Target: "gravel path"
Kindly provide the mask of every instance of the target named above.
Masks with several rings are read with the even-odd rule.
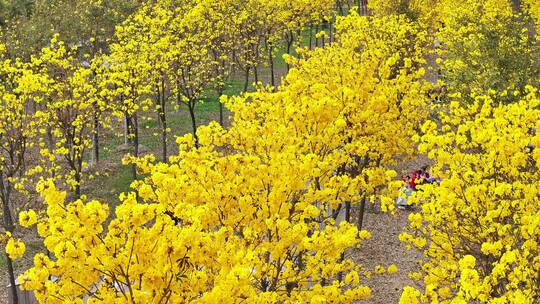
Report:
[[[2,287],[1,289],[0,287],[0,303],[8,303],[8,297],[7,290],[8,280],[6,275],[6,271],[3,267],[0,272],[0,283]]]
[[[397,265],[399,271],[395,274],[373,275],[371,279],[364,283],[372,289],[372,298],[368,301],[363,301],[358,303],[369,303],[386,304],[399,303],[399,299],[403,288],[408,285],[413,286],[417,286],[416,282],[409,278],[407,274],[410,272],[418,271],[418,261],[421,257],[421,253],[415,250],[406,251],[403,243],[400,242],[398,238],[404,227],[408,225],[408,211],[403,211],[397,210],[395,215],[384,213],[366,213],[364,220],[364,228],[372,233],[372,238],[364,242],[361,248],[352,253],[352,258],[374,273],[374,270],[377,265],[387,266],[391,264]]]

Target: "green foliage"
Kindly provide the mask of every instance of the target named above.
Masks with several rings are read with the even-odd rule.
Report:
[[[0,0],[0,27],[4,28],[9,25],[10,21],[16,18],[21,16],[26,17],[30,16],[33,6],[34,0],[10,0],[12,1]]]
[[[93,53],[107,49],[107,41],[114,36],[115,26],[121,22],[138,8],[139,0],[124,1],[120,0],[99,1],[93,0],[34,0],[19,0],[7,5],[5,0],[0,5],[0,23],[4,28],[3,37],[9,52],[12,56],[28,58],[47,45],[54,34],[58,33],[61,39],[69,45],[75,45],[82,47],[83,53]]]
[[[540,75],[540,53],[536,39],[530,33],[527,27],[532,22],[523,16],[513,13],[510,3],[500,3],[496,6],[492,3],[480,1],[473,1],[476,9],[465,10],[458,5],[448,7],[446,13],[442,17],[443,25],[439,33],[440,43],[440,53],[444,62],[441,66],[442,79],[450,90],[450,93],[455,93],[471,101],[482,92],[493,90],[499,94],[497,99],[506,102],[516,101],[525,95],[527,85],[537,86]]]

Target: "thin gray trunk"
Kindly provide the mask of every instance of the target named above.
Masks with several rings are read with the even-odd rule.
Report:
[[[273,51],[273,47],[271,43],[267,42],[266,44],[268,51],[268,55],[270,67],[271,77],[271,86],[274,87],[275,87],[275,77],[274,66]]]
[[[124,144],[127,146],[130,142],[131,141],[129,137],[129,122],[127,116],[125,116],[123,120],[124,128]]]
[[[224,90],[222,86],[220,86],[220,87],[217,91],[218,96],[219,108],[219,122],[221,126],[221,127],[225,127],[224,122],[224,108],[223,103],[222,103],[220,98],[223,94],[223,90]]]
[[[3,206],[4,220],[4,225],[6,230],[13,234],[14,226],[11,213],[10,202],[11,188],[9,180],[6,178],[4,178],[4,173],[0,170],[0,189]],[[9,281],[11,286],[10,287],[13,297],[13,303],[16,304],[18,303],[17,287],[15,283],[15,275],[11,258],[10,258],[6,252],[6,262],[8,270]]]
[[[139,147],[138,126],[137,116],[136,113],[125,118],[128,122],[128,126],[129,134],[130,134],[132,138],[131,139],[134,157],[139,157]],[[137,169],[135,164],[132,164],[132,176],[133,180],[137,180]]]
[[[358,218],[357,227],[359,231],[362,230],[363,226],[363,221],[365,210],[366,200],[365,196],[361,201],[359,207],[359,211]]]
[[[248,91],[249,81],[250,67],[246,67],[245,76],[244,92],[247,92]]]
[[[315,28],[315,47],[318,47],[319,45],[319,40],[317,36],[317,35],[319,31],[319,25],[316,25]]]
[[[99,113],[98,115],[99,108],[94,103],[93,124],[93,132],[92,137],[93,141],[92,158],[93,161],[96,165],[99,161]]]
[[[312,38],[313,26],[314,25],[310,24],[309,29],[309,48],[311,51],[312,47]]]
[[[257,85],[259,81],[258,68],[256,64],[254,67],[254,80],[256,85]]]
[[[162,161],[166,164],[168,160],[167,149],[167,126],[166,109],[166,105],[165,84],[163,78],[160,87],[158,87],[158,103],[160,107],[158,114],[161,125],[162,157]]]
[[[195,109],[196,101],[189,101],[188,104],[189,112],[191,117],[193,133],[194,138],[196,147],[200,146],[199,145],[199,140],[197,134],[196,135],[197,129],[196,118],[195,113]]]

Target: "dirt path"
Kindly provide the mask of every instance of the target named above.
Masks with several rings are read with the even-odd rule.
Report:
[[[6,274],[6,270],[2,269],[1,268],[0,275],[0,283],[2,287],[1,289],[0,287],[0,303],[8,303],[8,293],[7,295],[8,288],[7,290],[8,280]]]
[[[403,229],[408,223],[407,217],[410,212],[397,210],[395,215],[379,213],[366,213],[364,220],[364,228],[372,233],[372,238],[364,242],[361,248],[352,253],[353,259],[374,273],[375,267],[380,264],[386,267],[391,264],[397,265],[399,271],[395,274],[373,275],[371,279],[364,283],[372,289],[372,300],[359,302],[360,303],[369,303],[386,304],[399,303],[399,299],[403,288],[408,285],[412,286],[416,286],[416,282],[409,278],[407,274],[410,272],[417,271],[418,267],[417,261],[421,258],[421,253],[414,250],[407,251],[398,238]]]

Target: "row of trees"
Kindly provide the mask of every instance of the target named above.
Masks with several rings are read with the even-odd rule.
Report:
[[[31,21],[40,27],[60,30],[48,44],[38,51],[24,47],[28,54],[11,49],[18,44],[19,38],[9,42],[2,52],[7,93],[16,95],[25,108],[25,115],[37,125],[26,138],[28,142],[39,143],[39,152],[46,158],[32,172],[47,171],[49,176],[64,180],[78,198],[83,180],[82,171],[86,161],[97,162],[100,158],[100,134],[118,119],[124,119],[126,140],[133,143],[133,155],[138,155],[139,116],[144,113],[157,116],[160,122],[162,145],[161,160],[167,162],[167,135],[169,131],[166,114],[170,104],[187,105],[192,121],[194,136],[197,127],[195,105],[208,90],[214,90],[221,96],[226,82],[236,70],[244,71],[246,75],[246,89],[251,73],[258,82],[258,70],[263,66],[270,67],[270,86],[277,84],[273,64],[280,48],[284,48],[288,54],[301,44],[305,33],[309,27],[309,48],[320,45],[318,41],[312,42],[314,26],[332,19],[334,3],[329,1],[315,5],[298,1],[289,1],[273,5],[260,1],[224,1],[220,2],[190,1],[183,3],[161,1],[142,4],[131,3],[128,9],[115,2],[72,3],[84,9],[73,9],[77,13],[84,11],[85,16],[73,15],[82,24],[103,28],[101,35],[88,29],[80,29],[69,21],[55,15],[54,9],[66,8],[62,3],[37,2],[23,5],[11,4],[7,12],[5,35],[17,28],[21,18],[43,18],[49,21],[58,19],[62,22],[51,25]],[[116,19],[107,17],[109,13],[120,18],[135,7],[140,8],[112,33]],[[66,155],[67,163],[54,161],[60,155]],[[93,20],[87,15],[92,14],[105,20]],[[100,7],[105,14],[91,13]],[[77,29],[72,36],[66,28]],[[219,122],[223,125],[224,118],[222,110]],[[31,43],[38,48],[41,43]]]
[[[53,35],[60,33],[63,41],[70,46],[77,45],[92,53],[108,50],[109,41],[114,37],[115,26],[119,24],[138,9],[142,2],[137,0],[80,0],[76,1],[62,0],[13,0],[0,2],[0,25],[1,29],[0,38],[6,46],[9,58],[21,58],[29,60],[31,56],[39,53],[41,49],[48,46]],[[90,39],[94,39],[94,43],[89,43]]]
[[[330,0],[316,5],[300,1],[284,1],[275,7],[263,1],[160,1],[144,3],[119,1],[37,1],[21,5],[15,2],[5,6],[2,35],[7,47],[2,48],[1,80],[2,84],[2,127],[0,131],[2,146],[0,169],[4,221],[6,231],[13,232],[15,227],[13,216],[14,196],[32,191],[37,180],[53,179],[56,187],[68,191],[70,200],[82,197],[82,185],[86,182],[85,170],[88,162],[98,162],[100,158],[100,140],[105,129],[115,126],[116,121],[124,120],[126,138],[133,146],[132,155],[139,156],[139,118],[142,113],[154,114],[159,118],[162,137],[162,162],[168,162],[167,138],[168,128],[166,113],[170,103],[187,105],[192,121],[195,139],[197,126],[194,107],[206,91],[215,90],[221,96],[225,82],[235,70],[245,70],[247,86],[250,74],[254,74],[257,82],[260,66],[270,65],[272,85],[277,83],[273,63],[280,47],[290,52],[298,45],[305,28],[333,18],[333,4]],[[11,287],[15,289],[12,256],[8,256]],[[137,169],[133,165],[133,178],[137,179]],[[310,40],[316,34],[310,29]],[[224,120],[222,110],[220,122]],[[126,18],[119,26],[114,26]]]
[[[167,105],[171,95],[177,104],[186,104],[192,120],[193,132],[197,142],[196,127],[195,106],[208,89],[215,90],[219,96],[223,93],[226,82],[235,69],[244,72],[246,80],[244,90],[247,90],[250,74],[254,74],[255,82],[259,81],[259,68],[267,62],[270,69],[270,85],[276,85],[274,62],[277,48],[285,44],[289,54],[300,37],[303,30],[308,24],[317,23],[331,18],[333,1],[326,1],[313,6],[301,1],[286,1],[270,4],[264,1],[195,1],[182,3],[162,1],[145,5],[117,31],[118,43],[111,46],[112,54],[107,60],[114,68],[126,74],[118,88],[131,87],[139,89],[126,92],[120,98],[125,100],[126,121],[136,131],[137,125],[136,103],[141,100],[139,95],[152,94],[155,99],[150,106],[156,111],[161,124],[162,144],[162,161],[167,162]],[[223,112],[221,108],[220,122],[223,126]]]
[[[423,185],[413,199],[420,207],[418,211],[409,215],[410,227],[399,237],[403,242],[422,251],[424,255],[420,269],[410,276],[422,282],[422,288],[406,287],[400,303],[536,303],[540,299],[539,222],[540,181],[539,168],[539,122],[540,108],[538,90],[540,56],[535,27],[539,13],[537,1],[468,1],[401,1],[402,6],[383,7],[382,12],[391,14],[399,12],[408,14],[435,32],[434,49],[437,59],[434,66],[438,69],[438,84],[446,94],[443,104],[432,105],[432,117],[425,122],[417,139],[419,153],[425,153],[433,162],[432,174],[444,178],[440,185]]]
[[[33,219],[25,212],[24,225],[37,224],[37,229],[52,257],[36,254],[34,266],[22,276],[23,288],[32,289],[43,304],[87,300],[94,303],[155,303],[214,302],[220,299],[267,303],[295,301],[321,303],[331,299],[339,304],[369,297],[370,292],[358,275],[369,276],[369,271],[346,257],[345,252],[370,236],[351,222],[352,205],[362,209],[365,203],[383,194],[384,208],[393,209],[391,194],[397,186],[392,180],[396,174],[392,169],[399,157],[414,153],[414,144],[409,139],[427,115],[423,63],[429,40],[424,30],[401,17],[366,18],[355,13],[336,22],[336,43],[305,53],[301,58],[289,61],[292,69],[277,92],[270,86],[249,94],[222,100],[235,116],[229,130],[215,122],[177,140],[181,151],[166,162],[156,162],[153,156],[128,158],[145,178],[133,183],[134,192],[123,195],[111,222],[107,222],[109,207],[103,203],[70,198],[54,179],[43,179],[37,186],[44,199],[47,212]],[[192,40],[178,42],[178,50],[195,50],[189,53],[168,49],[170,36],[143,44],[130,33],[141,28],[135,22],[151,24],[160,20],[178,35],[196,25],[203,7],[183,12],[186,6],[171,8],[163,2],[148,13],[137,15],[117,31],[117,35],[128,40],[111,46],[111,56],[104,60],[107,69],[114,71],[106,80],[113,81],[106,92],[123,102],[121,110],[130,122],[136,111],[154,100],[146,97],[155,88],[160,94],[198,93],[197,83],[189,84],[186,79],[213,79],[205,76],[215,71],[203,69],[209,46],[196,38],[206,33],[198,31]],[[18,243],[13,241],[7,252],[14,258],[21,254]],[[155,87],[151,77],[140,75],[157,75],[161,87]],[[336,219],[343,209],[347,220],[337,224]],[[60,42],[54,53],[67,55]],[[207,67],[219,67],[219,60],[209,60]],[[180,94],[181,102],[190,102],[189,95]],[[96,88],[88,83],[81,82],[81,87]],[[233,55],[240,51],[233,49],[226,52]],[[145,55],[156,60],[144,62]],[[156,74],[144,74],[140,71],[152,71]],[[60,279],[51,282],[50,275]]]
[[[45,163],[28,171],[41,177],[37,190],[44,198],[46,213],[23,212],[19,221],[26,226],[35,225],[50,255],[36,254],[33,267],[22,276],[23,287],[34,291],[42,303],[83,302],[104,303],[215,302],[221,299],[268,303],[282,302],[347,303],[370,296],[364,281],[370,271],[348,259],[345,253],[370,235],[361,227],[365,202],[379,200],[383,209],[392,209],[397,187],[395,164],[418,152],[427,154],[434,162],[433,173],[443,178],[441,185],[424,186],[415,199],[420,211],[411,214],[409,231],[399,236],[404,242],[424,250],[423,268],[412,276],[423,281],[424,289],[405,288],[401,301],[534,303],[539,298],[538,149],[538,48],[533,28],[538,12],[534,3],[518,6],[506,0],[420,1],[369,1],[374,16],[362,17],[355,13],[337,19],[331,43],[288,60],[291,69],[279,88],[259,86],[257,92],[221,100],[235,116],[229,129],[215,122],[201,128],[178,139],[179,154],[167,158],[166,141],[168,99],[187,105],[194,120],[194,105],[206,89],[220,90],[234,68],[258,79],[258,69],[266,63],[271,72],[277,45],[291,46],[333,7],[290,1],[271,5],[257,1],[156,1],[145,5],[118,28],[106,54],[85,57],[80,50],[57,40],[29,62],[6,59],[2,67],[4,123],[0,131],[5,156],[2,165],[2,199],[6,207],[13,187],[24,185],[25,149],[39,149]],[[125,159],[143,178],[131,184],[135,192],[122,195],[113,215],[106,204],[79,195],[85,149],[98,147],[96,132],[110,123],[109,112],[125,119],[127,137],[133,141],[133,156]],[[140,111],[153,111],[160,117],[164,149],[159,163],[153,156],[138,157],[137,129]],[[25,245],[11,238],[6,249],[11,259],[23,255]],[[443,92],[442,104],[428,103],[434,92]],[[359,214],[357,225],[351,224],[351,209],[356,206]],[[426,73],[439,76],[434,87],[425,80]],[[345,221],[338,221],[339,213],[345,213]]]

